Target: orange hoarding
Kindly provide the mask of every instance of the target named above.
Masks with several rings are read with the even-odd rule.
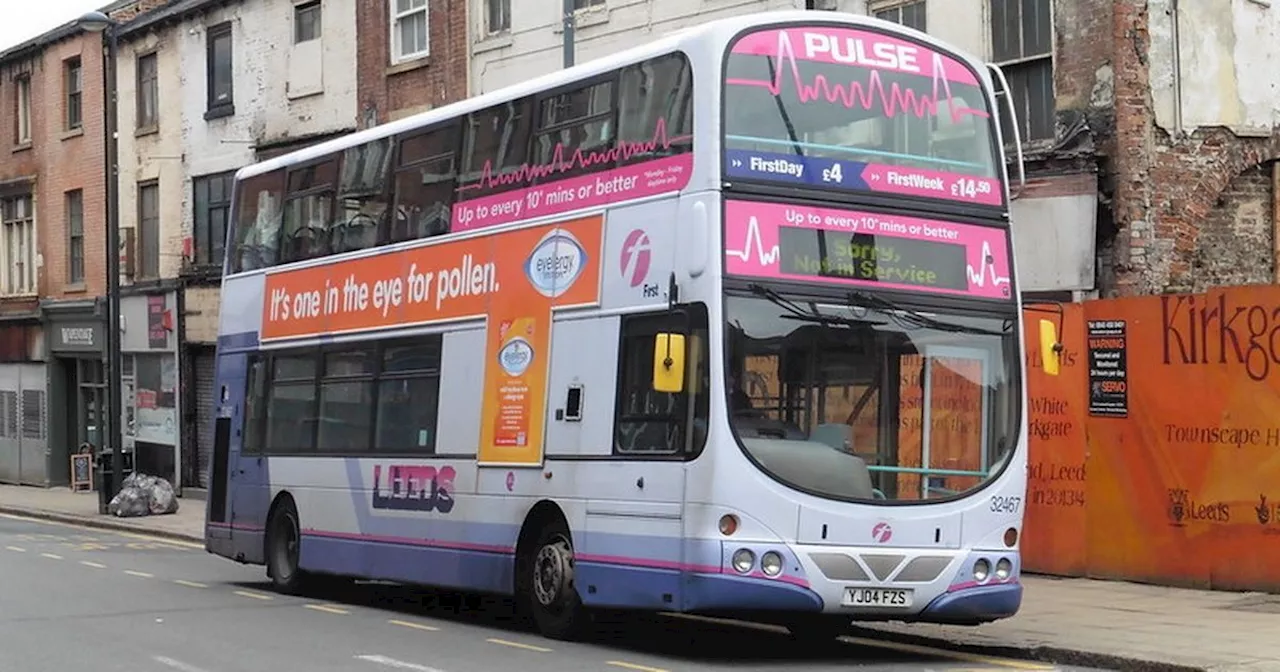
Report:
[[[1280,286],[1226,288],[1196,295],[1173,295],[1097,301],[1068,307],[1062,337],[1065,349],[1062,374],[1057,379],[1029,370],[1031,437],[1029,498],[1023,547],[1028,570],[1215,588],[1274,591],[1280,588],[1280,509]],[[1086,338],[1091,324],[1109,326],[1121,338]],[[1108,375],[1108,361],[1118,364],[1121,376]],[[1046,314],[1027,310],[1028,324]]]
[[[1085,538],[1086,471],[1085,444],[1087,365],[1083,355],[1083,307],[1078,304],[1067,304],[1059,314],[1055,307],[1035,307],[1026,309],[1024,335],[1027,351],[1026,361],[1028,392],[1028,482],[1023,539],[1023,562],[1026,567],[1053,574],[1082,575],[1086,567]],[[1057,324],[1064,348],[1060,355],[1059,376],[1047,375],[1043,369],[1039,347],[1039,322],[1043,318]]]
[[[478,451],[481,464],[537,465],[542,463],[552,311],[561,307],[592,305],[599,301],[603,219],[599,216],[383,253],[358,259],[269,274],[265,281],[262,340],[295,338],[487,317],[481,444]]]

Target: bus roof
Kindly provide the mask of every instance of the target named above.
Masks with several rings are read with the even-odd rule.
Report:
[[[241,180],[296,164],[303,163],[370,142],[425,127],[506,102],[582,80],[677,50],[699,40],[726,42],[739,32],[758,26],[785,23],[817,23],[831,21],[872,26],[910,36],[936,50],[951,54],[968,64],[984,84],[990,86],[990,76],[981,61],[932,36],[903,25],[860,14],[813,10],[776,10],[719,19],[673,31],[653,40],[611,55],[590,60],[566,69],[554,71],[527,81],[468,98],[434,109],[352,133],[240,168],[235,179]]]

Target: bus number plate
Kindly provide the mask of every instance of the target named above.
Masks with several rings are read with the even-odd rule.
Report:
[[[865,607],[907,608],[913,605],[913,591],[904,589],[854,588],[846,588],[844,602],[846,606]]]

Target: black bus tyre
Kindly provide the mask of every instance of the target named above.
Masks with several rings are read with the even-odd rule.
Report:
[[[299,568],[299,559],[301,537],[297,511],[292,501],[287,500],[280,503],[268,521],[266,551],[267,571],[275,590],[284,594],[297,595],[303,591],[308,577],[304,571]]]
[[[569,532],[565,523],[554,521],[543,526],[522,565],[526,574],[522,579],[524,599],[535,624],[540,633],[548,638],[562,640],[575,638],[582,633],[588,618],[574,583],[574,553]]]

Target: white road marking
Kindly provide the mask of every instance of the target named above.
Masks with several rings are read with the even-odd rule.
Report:
[[[275,599],[271,596],[255,592],[238,590],[233,592],[235,595],[262,600],[270,600]]]
[[[172,581],[176,584],[194,588],[206,588],[209,586],[207,584],[179,579]]]
[[[206,672],[204,669],[175,659],[163,656],[153,656],[152,659],[156,662],[182,672]]]
[[[553,649],[502,639],[494,638],[490,638],[485,641],[492,643],[505,646],[539,652],[549,652]]]
[[[631,670],[635,670],[639,672],[668,672],[668,670],[661,668],[647,666],[630,663],[623,661],[607,661],[607,664],[613,666]]]
[[[21,547],[15,546],[6,546],[7,550],[18,552],[26,552],[26,549]]]
[[[341,615],[349,614],[350,612],[344,609],[329,605],[307,604],[303,607],[314,610],[329,613]]]
[[[378,664],[396,669],[411,670],[415,672],[445,672],[437,668],[431,667],[414,663],[403,661],[385,656],[368,654],[366,655],[357,655],[353,658],[363,661]]]
[[[125,573],[132,576],[143,578],[154,578],[154,575],[149,573],[132,570],[124,570],[124,574]]]
[[[90,567],[101,569],[105,569],[106,565],[90,561],[80,561],[80,564]]]
[[[427,631],[439,631],[438,627],[431,626],[407,621],[392,619],[387,622],[391,624],[403,627]]]
[[[47,558],[55,560],[62,560],[63,558],[62,556],[50,553],[41,553],[41,556]]]

